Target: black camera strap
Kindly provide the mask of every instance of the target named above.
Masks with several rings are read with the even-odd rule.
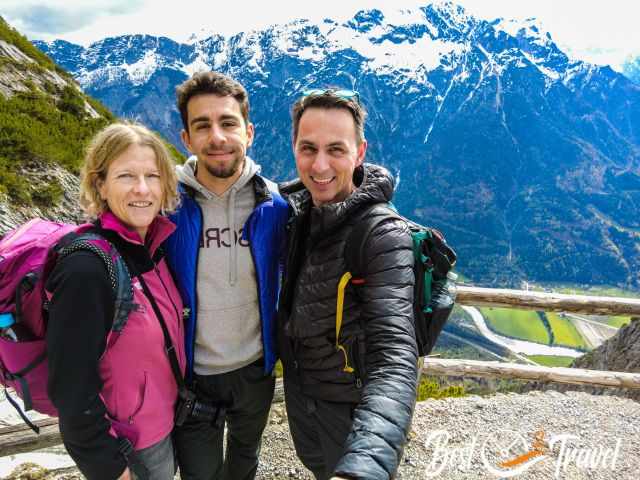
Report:
[[[155,314],[159,321],[163,333],[166,352],[169,358],[170,365],[176,381],[179,394],[182,398],[187,389],[180,368],[177,356],[163,316],[155,300],[141,274],[138,277],[144,293],[151,305]]]

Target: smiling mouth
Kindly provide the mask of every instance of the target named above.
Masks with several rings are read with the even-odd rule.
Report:
[[[146,201],[139,201],[137,202],[131,202],[127,205],[134,207],[139,208],[146,208],[152,206],[152,202]]]
[[[336,177],[332,177],[324,179],[316,178],[312,176],[311,175],[311,180],[315,183],[319,185],[326,185],[332,182],[335,178]]]
[[[205,153],[209,156],[225,156],[233,154],[233,151],[231,150],[229,151],[208,151]]]

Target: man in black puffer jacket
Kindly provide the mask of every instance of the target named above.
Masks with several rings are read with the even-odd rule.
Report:
[[[296,162],[301,182],[281,186],[289,202],[291,215],[288,227],[288,251],[279,311],[278,340],[284,369],[285,397],[290,428],[298,456],[317,478],[388,479],[395,476],[409,429],[415,403],[417,378],[417,355],[413,319],[413,295],[414,283],[412,241],[407,225],[395,218],[381,223],[368,236],[363,257],[367,269],[357,282],[349,283],[344,255],[345,243],[355,223],[369,221],[387,210],[374,208],[391,200],[394,187],[393,177],[384,168],[363,163],[367,145],[363,134],[365,113],[355,91],[331,90],[309,90],[293,107],[293,139]],[[339,284],[345,285],[342,310],[337,308]],[[336,317],[339,310],[344,312],[341,321]]]

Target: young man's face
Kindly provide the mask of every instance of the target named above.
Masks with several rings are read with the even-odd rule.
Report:
[[[239,174],[243,165],[247,150],[253,140],[254,128],[251,123],[245,124],[239,105],[236,99],[230,96],[220,96],[213,94],[203,94],[192,97],[187,103],[188,121],[188,131],[182,131],[182,139],[188,150],[198,158],[198,164],[197,179],[206,185],[207,178],[229,178]]]
[[[345,200],[354,189],[353,178],[354,169],[363,163],[366,151],[366,141],[358,145],[354,120],[349,110],[336,108],[328,109],[311,107],[304,111],[300,119],[297,137],[293,146],[297,169],[302,182],[310,192],[315,206],[320,206]]]

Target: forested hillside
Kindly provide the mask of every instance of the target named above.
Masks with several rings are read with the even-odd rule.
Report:
[[[86,144],[95,133],[117,118],[98,101],[83,93],[71,75],[55,63],[0,17],[0,202],[17,208],[30,206],[43,208],[52,207],[58,204],[77,178]],[[177,159],[182,157],[171,147]],[[69,207],[76,202],[70,201]]]

